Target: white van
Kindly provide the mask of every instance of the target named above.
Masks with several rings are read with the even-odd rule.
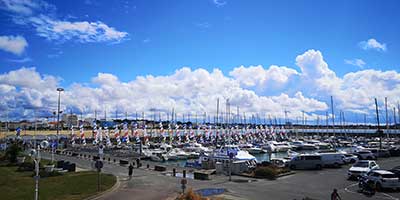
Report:
[[[321,161],[322,159],[323,166],[327,166],[340,167],[340,165],[346,164],[344,162],[344,155],[343,153],[333,152],[328,152],[326,153],[319,153],[320,157],[321,155]]]

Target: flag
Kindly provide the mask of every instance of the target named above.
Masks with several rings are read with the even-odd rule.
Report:
[[[86,143],[84,132],[83,125],[84,124],[80,125],[80,131],[81,145],[82,143],[85,147]]]

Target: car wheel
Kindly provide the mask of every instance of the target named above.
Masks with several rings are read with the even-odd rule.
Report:
[[[334,165],[333,165],[335,168],[339,168],[340,167],[339,163],[334,163]]]
[[[357,161],[355,159],[351,159],[350,162],[351,163],[355,163]]]
[[[367,159],[368,160],[372,160],[372,157],[368,156]]]
[[[291,164],[290,169],[295,170],[296,169],[296,165],[292,165]]]
[[[316,169],[318,170],[322,169],[322,166],[318,164],[317,166],[316,164]]]

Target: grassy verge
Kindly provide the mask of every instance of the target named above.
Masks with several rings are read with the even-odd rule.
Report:
[[[74,173],[70,172],[60,176],[41,178],[39,182],[39,199],[43,200],[47,199],[58,200],[74,200],[83,199],[97,193],[97,172],[82,172]],[[1,199],[11,199],[15,200],[32,199],[34,198],[34,185],[33,172],[17,172],[17,166],[4,166],[0,166],[0,183]],[[116,177],[112,175],[101,174],[101,187],[102,191],[110,188],[116,183]]]

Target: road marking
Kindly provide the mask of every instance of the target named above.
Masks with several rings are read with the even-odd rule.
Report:
[[[399,200],[399,198],[394,197],[386,193],[380,193],[386,196],[388,198],[392,200]]]
[[[399,198],[397,198],[386,193],[380,192],[381,193],[376,193],[374,196],[375,198],[382,199],[399,200]],[[346,189],[343,189],[347,192],[355,194],[364,195],[363,193],[356,192],[349,189],[350,188],[355,186],[359,184],[357,183],[353,183],[355,184],[352,184],[344,188]],[[384,195],[382,196],[378,196],[379,194]]]

